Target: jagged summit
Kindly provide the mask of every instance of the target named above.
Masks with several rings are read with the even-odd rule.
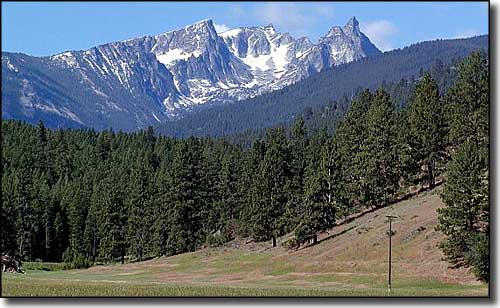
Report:
[[[193,24],[187,26],[183,29],[195,28],[197,29],[204,28],[214,28],[214,24],[212,20],[213,19],[206,19],[202,20]]]
[[[263,28],[263,29],[268,31],[277,32],[273,24],[271,23],[268,24],[261,28]]]
[[[341,27],[339,26],[333,26],[329,31],[324,37],[330,37],[335,35],[339,35],[343,34],[343,31]]]
[[[349,19],[344,27],[357,28],[359,27],[359,23],[355,16],[354,16]]]

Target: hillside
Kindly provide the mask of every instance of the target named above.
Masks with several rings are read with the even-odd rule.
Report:
[[[393,295],[448,296],[459,295],[484,296],[488,295],[488,286],[480,283],[465,269],[450,269],[437,245],[443,238],[442,234],[434,230],[437,222],[436,209],[443,205],[438,188],[391,206],[371,212],[322,234],[317,245],[290,252],[286,251],[281,245],[273,249],[269,248],[269,243],[254,243],[242,239],[233,241],[220,248],[205,248],[192,253],[154,259],[149,261],[119,265],[98,266],[83,270],[45,272],[41,271],[29,271],[24,275],[2,275],[2,296],[31,294],[36,295],[76,295],[86,294],[116,296],[121,295],[216,295],[243,296],[253,295],[276,296],[285,295],[340,296],[387,295],[387,228],[386,215],[395,215],[399,217],[393,224]],[[75,288],[88,285],[88,288]]]
[[[386,84],[399,83],[404,80],[411,81],[417,79],[423,71],[427,71],[434,67],[445,67],[462,59],[475,50],[488,50],[488,35],[464,39],[440,40],[417,43],[404,48],[386,52],[380,56],[372,58],[364,58],[360,60],[328,69],[282,89],[253,98],[225,106],[218,106],[187,115],[179,120],[168,122],[157,126],[157,132],[170,136],[183,137],[194,135],[199,136],[218,136],[227,135],[265,128],[292,122],[296,116],[311,108],[317,108],[328,105],[335,101],[346,104],[361,88],[375,89]],[[442,80],[446,83],[439,85],[441,89],[446,88],[448,80]],[[443,72],[438,78],[445,76],[447,72]],[[348,106],[339,106],[346,110]]]

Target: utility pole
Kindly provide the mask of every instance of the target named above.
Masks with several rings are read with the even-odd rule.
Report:
[[[398,217],[389,215],[385,217],[387,217],[389,221],[389,239],[388,262],[388,289],[389,295],[391,292],[391,273],[392,251],[392,219],[394,219]]]

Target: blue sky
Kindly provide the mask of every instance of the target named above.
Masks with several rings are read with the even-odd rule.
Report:
[[[359,20],[362,31],[383,51],[403,47],[416,42],[440,38],[466,37],[488,33],[488,2],[302,2],[168,2],[83,2],[2,2],[2,51],[21,52],[37,56],[50,55],[65,51],[86,49],[101,44],[146,35],[153,35],[183,27],[203,19],[211,18],[219,29],[232,28],[243,26],[273,24],[278,31],[290,33],[294,36],[309,36],[314,42],[334,25],[343,25],[353,15]]]

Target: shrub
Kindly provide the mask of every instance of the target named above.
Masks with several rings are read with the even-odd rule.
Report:
[[[68,247],[68,248],[63,254],[63,260],[66,264],[65,268],[63,269],[76,269],[87,268],[93,265],[92,261],[89,260],[89,259],[79,252],[72,250]]]
[[[489,282],[489,238],[488,234],[482,233],[474,233],[468,240],[469,245],[469,249],[466,253],[464,258],[466,263],[472,267],[472,272],[480,279],[486,282]]]

